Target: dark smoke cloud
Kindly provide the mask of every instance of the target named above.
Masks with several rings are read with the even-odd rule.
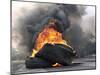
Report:
[[[40,3],[23,2],[19,2],[13,1],[12,4],[12,44],[13,50],[12,48],[13,54],[15,51],[15,56],[11,55],[14,57],[18,57],[18,59],[21,58],[25,58],[25,56],[29,55],[29,53],[31,50],[33,46],[33,36],[35,32],[39,32],[42,26],[38,23],[41,23],[43,21],[44,17],[54,15],[52,14],[58,10],[58,9],[62,9],[57,12],[62,12],[63,9],[65,13],[68,17],[71,25],[70,26],[63,34],[64,38],[69,41],[69,45],[70,43],[75,49],[79,51],[80,49],[78,48],[80,44],[80,42],[84,41],[87,37],[85,37],[85,32],[82,30],[85,28],[79,25],[83,25],[80,22],[82,18],[82,15],[86,14],[85,13],[84,9],[85,10],[84,6],[74,5],[66,5],[56,4]],[[31,27],[34,31],[29,30],[26,28]],[[21,56],[17,56],[21,54]],[[65,20],[64,22],[66,22]]]

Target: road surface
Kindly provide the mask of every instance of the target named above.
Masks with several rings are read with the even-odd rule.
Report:
[[[14,74],[24,74],[28,73],[26,74],[31,73],[36,73],[47,72],[51,72],[64,71],[68,71],[81,70],[94,69],[96,68],[96,64],[95,55],[93,56],[91,56],[83,58],[77,58],[73,60],[73,64],[69,66],[60,67],[56,68],[47,68],[43,69],[45,68],[37,69],[29,69],[25,68],[25,66],[24,61],[19,61],[21,62],[17,61],[14,61],[10,64],[12,64],[11,66],[12,70],[11,73]]]

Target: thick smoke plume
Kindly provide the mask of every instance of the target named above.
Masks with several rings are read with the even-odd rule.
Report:
[[[40,31],[42,26],[41,22],[43,21],[44,17],[50,16],[54,15],[54,12],[63,12],[64,10],[64,14],[69,17],[68,18],[70,23],[70,25],[63,33],[64,39],[69,42],[69,43],[77,52],[79,57],[80,56],[84,56],[90,54],[95,53],[95,19],[95,15],[89,16],[85,15],[87,14],[86,8],[92,6],[88,6],[72,5],[68,5],[45,3],[41,3],[23,2],[19,2],[13,1],[12,4],[12,59],[22,59],[29,55],[30,55],[31,51],[33,47],[33,42],[35,41],[33,36],[35,33]],[[32,29],[28,29],[28,27],[33,29],[33,31],[30,30]],[[63,14],[59,14],[61,18],[62,15]],[[68,20],[62,20],[65,22]],[[60,9],[62,10],[59,10]]]

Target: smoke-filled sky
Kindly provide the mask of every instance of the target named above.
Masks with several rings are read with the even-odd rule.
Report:
[[[85,8],[86,14],[82,16],[82,20],[81,25],[85,33],[86,32],[92,32],[92,33],[95,37],[95,7],[93,6],[87,6],[86,10]]]
[[[30,42],[32,38],[31,34],[26,31],[26,26],[29,24],[34,24],[38,21],[36,20],[40,20],[43,15],[48,14],[49,14],[57,8],[57,5],[53,4],[47,4],[49,3],[45,4],[40,3],[24,2],[19,2],[13,1],[12,4],[12,48],[14,48],[14,50],[19,51],[21,50],[22,52],[28,49],[28,47],[30,44]],[[71,21],[71,24],[75,24],[73,23],[77,22],[77,25],[78,23],[84,33],[85,33],[87,37],[88,34],[86,33],[92,33],[93,36],[95,36],[95,7],[93,6],[89,6],[77,5],[78,7],[78,11],[77,9],[78,13],[79,13],[83,12],[84,14],[79,17],[79,19],[75,17],[76,18],[72,18],[75,19]],[[42,15],[39,14],[43,13],[42,14]],[[72,13],[72,14],[76,15],[73,13]],[[76,19],[77,21],[75,21]]]

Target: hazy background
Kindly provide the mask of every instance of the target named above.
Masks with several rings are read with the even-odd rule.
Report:
[[[33,25],[33,28],[35,24],[40,20],[43,15],[49,14],[57,8],[55,4],[47,4],[49,3],[45,4],[40,3],[24,2],[17,2],[13,1],[12,4],[12,57],[13,61],[15,59],[23,59],[29,54],[28,52],[30,51],[30,47],[32,44],[32,37],[33,35],[27,31],[27,25]],[[96,36],[95,31],[95,7],[93,6],[89,6],[77,5],[77,9],[78,9],[76,14],[75,12],[77,11],[74,12],[70,12],[69,10],[69,14],[70,24],[71,22],[70,28],[66,30],[63,34],[64,35],[64,39],[69,42],[70,45],[76,50],[79,57],[83,57],[91,54],[95,54],[95,44],[96,44],[95,40]]]

